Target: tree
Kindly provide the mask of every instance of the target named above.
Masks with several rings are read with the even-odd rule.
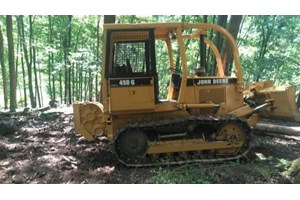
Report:
[[[261,40],[260,47],[257,58],[257,61],[261,61],[264,60],[265,56],[266,55],[268,50],[268,46],[270,45],[270,42],[269,42],[274,30],[274,24],[276,19],[275,15],[274,17],[273,15],[271,20],[268,20],[268,18],[262,18],[262,22],[259,26],[259,27],[261,30]],[[261,73],[260,69],[257,74],[255,82],[260,80]]]
[[[29,29],[30,37],[29,35],[30,43],[30,55],[32,62],[33,69],[34,75],[35,89],[35,93],[37,97],[39,105],[40,108],[42,104],[39,89],[39,85],[37,72],[36,57],[36,52],[35,37],[33,25],[34,23],[34,17],[36,16],[29,15]]]
[[[298,40],[299,40],[300,27],[299,29],[300,18],[297,16],[245,16],[243,22],[243,28],[240,35],[239,49],[241,50],[241,58],[244,74],[245,82],[252,82],[268,80],[273,80],[276,85],[298,85],[300,81],[300,72],[297,70],[300,64],[297,58],[298,58],[300,47]]]
[[[97,19],[96,38],[97,36],[96,49],[96,67],[97,65],[96,72],[95,85],[95,89],[96,101],[100,101],[100,98],[98,86],[99,82],[98,80],[99,80],[98,75],[98,73],[99,75],[98,70],[100,71],[101,70],[100,63],[100,54],[99,56],[100,48],[100,22],[101,16],[98,16]],[[100,87],[101,89],[101,86]]]
[[[48,84],[50,96],[51,101],[54,101],[56,98],[55,80],[55,78],[53,74],[54,72],[54,66],[53,68],[54,63],[54,59],[53,50],[54,52],[53,45],[53,35],[52,16],[48,16],[48,46],[49,44],[48,51]]]
[[[65,83],[64,81],[65,87],[65,96],[64,94],[65,99],[65,103],[69,105],[72,103],[71,81],[71,65],[69,56],[70,56],[71,49],[72,31],[72,15],[68,15],[70,16],[67,16],[67,23],[66,21],[67,27],[67,31],[65,35],[64,36],[63,43],[64,51],[64,55],[65,73],[64,77],[65,79]]]
[[[217,32],[215,38],[214,37],[214,42],[219,52],[221,52],[223,41],[224,40],[221,36],[221,33]],[[228,16],[226,15],[218,15],[217,19],[217,23],[218,25],[223,27],[226,28],[227,22],[227,20]],[[216,67],[217,63],[215,59],[213,61],[211,72],[210,74],[212,75],[216,75],[217,71],[216,72]]]
[[[28,78],[29,96],[30,97],[31,107],[34,108],[37,106],[35,97],[34,92],[33,86],[32,69],[32,38],[32,34],[30,31],[29,36],[29,52],[28,54],[28,49],[25,37],[25,30],[23,16],[19,16],[18,18],[21,30],[21,38],[23,49],[24,56],[26,65],[27,66]],[[33,20],[29,20],[30,25],[32,21]],[[32,31],[32,29],[28,29],[31,31]],[[32,26],[31,24],[30,26]]]
[[[297,102],[298,110],[300,109],[300,91],[297,98]]]
[[[4,44],[2,30],[0,25],[0,62],[2,73],[3,86],[4,102],[4,108],[7,109],[8,109],[8,98],[7,85],[6,68],[4,60]]]
[[[205,37],[206,36],[202,35],[201,34],[199,42],[200,48],[200,64],[201,62],[200,66],[203,67],[207,68],[206,69],[207,72],[208,65],[207,67],[206,52],[207,51],[206,44],[204,42]],[[203,18],[203,23],[207,23],[207,15],[204,15]]]
[[[15,66],[14,61],[15,63],[14,51],[13,32],[12,16],[11,15],[7,15],[6,17],[7,35],[8,44],[9,58],[9,67],[10,85],[10,110],[11,112],[15,112],[17,107],[16,94],[16,84],[17,80]]]
[[[232,74],[231,73],[231,68],[233,60],[233,55],[232,57],[230,46],[226,40],[225,41],[223,44],[221,53],[223,65],[225,74],[228,75]],[[228,26],[228,30],[231,34],[235,40],[236,40],[240,27],[241,22],[242,18],[242,15],[232,15],[230,18],[230,20]]]
[[[23,88],[24,102],[24,106],[27,107],[27,98],[26,77],[25,65],[24,61],[24,57],[25,56],[21,56],[21,66],[22,70]],[[23,44],[22,35],[22,31],[19,18],[17,18],[18,35],[19,49],[20,47],[20,53],[23,55]],[[21,98],[22,100],[22,95]]]

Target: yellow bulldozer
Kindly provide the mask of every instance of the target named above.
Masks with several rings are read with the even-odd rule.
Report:
[[[75,127],[75,131],[83,135],[85,139],[90,141],[99,136],[104,135],[113,143],[114,150],[119,161],[127,166],[149,166],[166,165],[197,162],[217,162],[237,159],[246,155],[251,145],[251,129],[258,121],[258,111],[270,115],[280,115],[284,112],[287,117],[293,117],[296,112],[294,104],[289,104],[295,96],[293,89],[281,92],[276,88],[268,89],[271,85],[267,83],[255,84],[245,87],[243,79],[238,49],[234,39],[227,30],[217,25],[211,24],[157,23],[148,23],[146,24],[104,24],[104,40],[102,64],[101,93],[101,102],[77,102],[73,104]],[[187,55],[188,48],[187,44],[188,40],[197,42],[191,44],[198,44],[201,39],[213,52],[216,62],[217,72],[215,76],[207,76],[203,71],[203,66],[191,62]],[[207,36],[210,31],[219,32],[227,41],[231,48],[235,70],[235,76],[225,76],[221,57],[217,47]],[[160,50],[165,50],[168,54],[168,62],[163,64],[169,71],[170,84],[167,88],[160,87],[159,81],[158,64],[161,58],[157,48],[160,43]],[[278,110],[277,99],[284,101],[293,108]],[[168,90],[166,99],[159,99],[159,93],[163,90]]]

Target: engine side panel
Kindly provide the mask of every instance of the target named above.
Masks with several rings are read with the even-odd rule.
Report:
[[[205,77],[200,77],[202,78],[196,77],[198,78],[189,78],[187,81],[186,97],[186,101],[187,105],[194,105],[194,110],[198,110],[199,114],[218,114],[222,115],[232,111],[239,108],[243,106],[242,92],[239,91],[238,86],[235,78]],[[210,104],[214,105],[210,107],[207,106],[205,107],[206,104]],[[197,104],[200,106],[197,109]]]

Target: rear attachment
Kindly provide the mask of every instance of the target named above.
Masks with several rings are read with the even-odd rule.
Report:
[[[103,105],[100,103],[96,102],[92,102],[78,103],[78,102],[73,104],[74,117],[75,129],[76,132],[81,134],[86,140],[90,141],[94,140],[94,136],[99,136],[103,134],[105,124],[104,120],[103,109]]]

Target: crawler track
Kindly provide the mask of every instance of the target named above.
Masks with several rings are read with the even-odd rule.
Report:
[[[118,130],[116,139],[115,140],[115,151],[119,161],[125,165],[131,167],[147,167],[167,165],[176,165],[199,162],[210,163],[222,162],[226,161],[235,160],[245,156],[250,149],[251,129],[245,121],[234,116],[216,117],[208,116],[191,116],[172,119],[166,119],[158,121],[140,122],[129,124]],[[228,124],[234,124],[240,127],[244,138],[241,146],[231,153],[220,153],[221,151],[225,151],[228,149],[210,149],[199,151],[176,152],[176,148],[173,152],[153,154],[144,153],[142,156],[132,157],[125,154],[122,151],[120,147],[120,141],[123,135],[129,132],[137,131],[146,133],[148,141],[148,146],[156,142],[163,141],[159,136],[161,134],[166,135],[180,133],[184,131],[188,134],[179,139],[189,140],[197,138],[202,139],[206,143],[218,141],[218,137],[214,136],[220,134],[220,128]],[[171,129],[176,130],[178,132],[167,131]],[[191,125],[198,128],[192,130]],[[222,141],[228,141],[231,139],[228,138]],[[177,138],[171,138],[172,142]]]

